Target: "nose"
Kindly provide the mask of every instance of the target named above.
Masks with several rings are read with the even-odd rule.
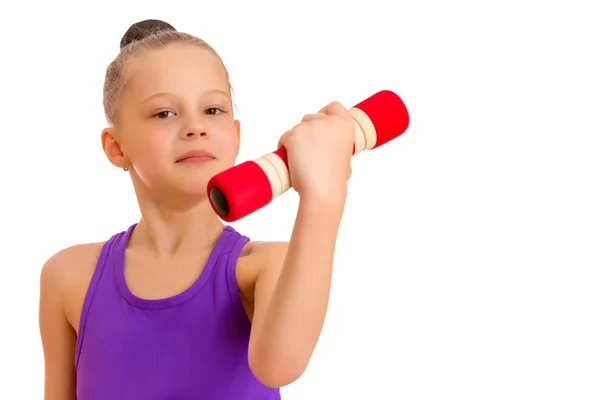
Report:
[[[206,125],[202,118],[194,118],[181,132],[180,139],[188,140],[197,138],[202,137],[206,137],[207,135]]]
[[[181,139],[188,140],[207,136],[207,134],[206,130],[201,127],[196,127],[192,128],[189,128],[183,131],[182,132]]]
[[[202,131],[195,130],[191,130],[185,134],[185,138],[188,139],[190,139],[196,137],[203,137],[207,135],[206,132]]]

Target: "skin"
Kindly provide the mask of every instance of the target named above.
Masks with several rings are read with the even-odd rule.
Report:
[[[128,285],[133,293],[142,298],[155,299],[174,295],[186,289],[198,276],[224,226],[210,206],[205,191],[209,177],[235,164],[240,142],[240,124],[233,116],[227,76],[218,58],[207,50],[187,44],[173,44],[161,49],[144,51],[127,64],[127,86],[119,99],[117,115],[113,125],[102,132],[102,146],[109,161],[117,168],[128,167],[142,216],[127,248],[125,274]],[[293,190],[298,192],[300,199],[295,223],[289,242],[251,242],[246,245],[236,266],[236,278],[246,313],[252,324],[249,347],[249,365],[257,378],[268,387],[281,387],[296,381],[305,370],[319,338],[327,310],[335,246],[346,197],[354,132],[351,115],[341,104],[333,102],[315,114],[306,115],[302,121],[282,136],[278,146],[286,146]],[[86,243],[63,249],[49,258],[42,268],[40,282],[39,322],[45,362],[45,400],[75,399],[74,355],[82,304],[103,243]],[[175,162],[183,153],[195,149],[209,150],[215,158],[202,164],[184,164]]]

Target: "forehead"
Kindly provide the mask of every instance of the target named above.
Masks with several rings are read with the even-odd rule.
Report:
[[[183,92],[191,90],[204,90],[219,89],[225,92],[229,92],[229,84],[226,71],[218,57],[209,50],[196,45],[176,43],[160,49],[152,49],[144,51],[129,61],[125,72],[127,84],[130,94],[142,96],[148,96],[157,92]]]

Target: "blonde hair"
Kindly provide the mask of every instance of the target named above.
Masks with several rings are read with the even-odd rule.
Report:
[[[160,20],[149,19],[135,23],[129,28],[123,36],[120,43],[120,52],[117,56],[108,66],[106,70],[103,94],[103,102],[105,117],[110,124],[114,123],[119,97],[126,83],[126,74],[125,69],[128,61],[143,50],[148,49],[158,49],[173,43],[187,43],[211,51],[221,62],[229,80],[229,74],[219,54],[202,39],[186,33],[177,31],[172,25]]]

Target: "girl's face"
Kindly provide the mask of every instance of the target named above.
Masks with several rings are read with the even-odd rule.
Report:
[[[205,196],[208,180],[216,174],[233,165],[238,154],[240,129],[239,121],[234,120],[228,77],[220,60],[208,50],[189,44],[173,44],[161,49],[144,50],[139,56],[131,58],[126,65],[126,85],[119,99],[115,128],[107,129],[103,135],[105,151],[114,164],[127,160],[127,165],[132,172],[135,184],[162,197],[167,193],[175,195]],[[182,160],[188,152],[203,152],[210,153]],[[125,157],[119,159],[117,153]]]

